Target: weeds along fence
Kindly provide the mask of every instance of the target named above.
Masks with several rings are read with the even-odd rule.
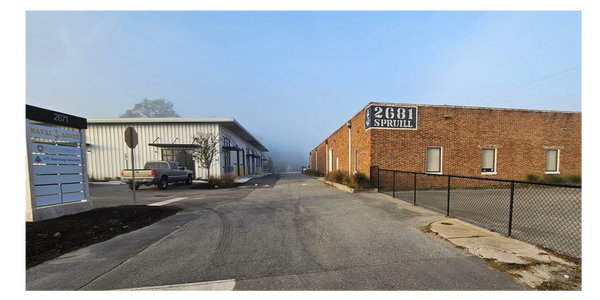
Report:
[[[380,169],[376,166],[371,168],[371,185],[380,192],[413,204],[424,207],[467,222],[483,228],[575,258],[581,258],[582,232],[582,194],[580,185],[555,184],[451,175],[443,175]]]

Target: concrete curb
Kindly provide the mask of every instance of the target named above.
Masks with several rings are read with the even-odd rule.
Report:
[[[363,193],[365,192],[370,193],[377,192],[377,189],[359,190],[351,188],[345,185],[330,181],[326,181],[324,177],[316,177],[310,176],[324,183],[335,187],[341,190],[352,194],[355,193]]]

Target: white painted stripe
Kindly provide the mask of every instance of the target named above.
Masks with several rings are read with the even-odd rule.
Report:
[[[153,290],[168,291],[173,291],[177,290],[182,291],[232,291],[235,286],[235,282],[234,278],[229,280],[225,280],[206,282],[193,283],[174,285],[170,285],[150,287],[146,287],[127,289],[117,290],[120,291],[142,291],[146,290],[149,291]]]
[[[175,198],[167,200],[164,201],[151,204],[148,204],[148,206],[160,206],[174,202],[186,199],[189,197],[177,197],[179,198]]]

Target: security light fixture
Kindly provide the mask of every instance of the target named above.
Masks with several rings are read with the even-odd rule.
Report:
[[[347,127],[350,128],[351,128],[352,124],[351,125],[351,121],[348,121],[346,124]]]

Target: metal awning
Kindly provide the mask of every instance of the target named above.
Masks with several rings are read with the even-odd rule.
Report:
[[[165,144],[151,143],[147,145],[150,146],[165,148],[198,148],[199,146],[195,144]]]
[[[237,151],[244,150],[238,146],[238,145],[232,137],[226,133],[222,133],[222,148],[226,150],[230,150]]]

